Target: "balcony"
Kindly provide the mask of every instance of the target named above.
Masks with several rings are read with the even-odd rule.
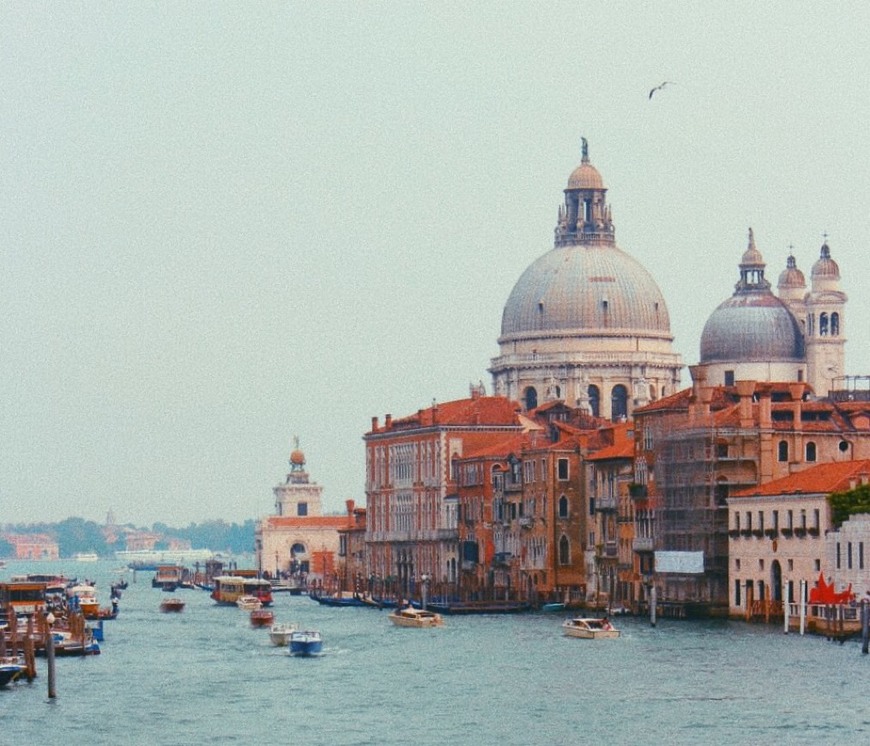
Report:
[[[595,510],[600,512],[617,511],[617,498],[614,496],[602,496],[595,498]]]
[[[653,537],[634,537],[632,547],[634,552],[652,552],[654,545]]]

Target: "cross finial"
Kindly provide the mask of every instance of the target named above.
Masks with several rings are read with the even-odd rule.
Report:
[[[581,146],[582,160],[586,163],[589,159],[588,150],[588,142],[585,137],[581,137]]]

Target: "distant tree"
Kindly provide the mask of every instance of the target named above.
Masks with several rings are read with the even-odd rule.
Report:
[[[0,534],[0,557],[13,557],[15,551],[14,546],[10,543]]]
[[[109,551],[101,526],[95,522],[76,517],[71,517],[57,524],[51,529],[51,533],[55,535],[58,545],[60,556],[65,557],[71,556],[78,552],[88,552],[93,551],[102,556],[106,555]]]
[[[870,513],[870,484],[861,484],[850,490],[829,494],[828,501],[831,509],[832,521],[835,527],[839,526],[852,515],[864,513]]]

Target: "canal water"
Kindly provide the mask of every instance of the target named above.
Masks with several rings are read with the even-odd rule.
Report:
[[[444,629],[394,629],[383,611],[360,608],[326,608],[305,597],[275,594],[276,620],[319,629],[324,635],[324,655],[315,659],[297,659],[270,644],[267,630],[250,628],[247,613],[215,605],[203,590],[177,591],[187,604],[182,614],[161,614],[157,608],[165,593],[150,586],[151,572],[128,573],[118,619],[106,623],[101,656],[57,659],[57,697],[49,701],[43,659],[39,659],[39,678],[0,691],[0,744],[63,743],[67,745],[142,744],[502,744],[825,744],[870,742],[870,707],[866,696],[870,657],[861,655],[860,640],[838,645],[819,637],[784,634],[780,628],[729,622],[694,622],[660,619],[654,629],[645,618],[617,618],[623,636],[616,640],[587,641],[563,637],[560,614],[447,617]],[[104,563],[9,563],[0,578],[21,572],[57,572],[96,580],[105,605],[114,564]]]

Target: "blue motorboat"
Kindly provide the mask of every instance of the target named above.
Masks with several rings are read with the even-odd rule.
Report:
[[[317,655],[322,652],[322,637],[319,631],[311,630],[295,630],[290,635],[289,644],[290,654],[294,656],[304,657]]]
[[[23,659],[17,656],[0,657],[0,687],[4,687],[13,682],[25,671],[25,665]]]

